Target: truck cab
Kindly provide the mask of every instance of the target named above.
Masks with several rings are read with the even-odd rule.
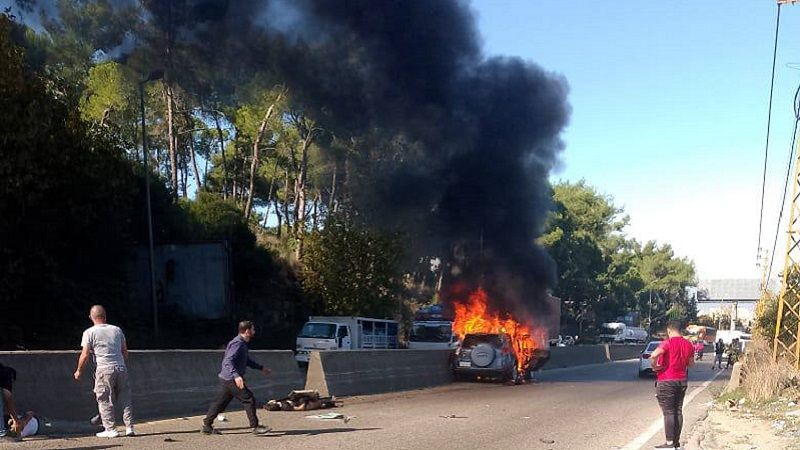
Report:
[[[425,350],[432,349],[450,349],[454,350],[458,346],[459,340],[457,336],[453,331],[451,321],[439,320],[441,321],[424,320],[413,322],[410,334],[408,348]]]
[[[307,322],[303,327],[297,337],[296,344],[297,349],[296,360],[299,362],[308,362],[311,350],[325,350],[348,349],[352,349],[352,334],[349,325],[329,322]]]
[[[397,321],[359,317],[339,316],[311,316],[308,321],[299,332],[296,341],[296,353],[295,358],[300,364],[308,363],[311,351],[369,349],[389,349],[398,347],[398,333],[399,325]]]

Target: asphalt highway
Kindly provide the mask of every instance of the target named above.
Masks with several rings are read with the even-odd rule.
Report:
[[[201,422],[199,416],[139,424],[136,438],[99,439],[95,437],[41,438],[7,446],[22,449],[53,449],[98,450],[110,448],[131,449],[223,449],[228,450],[266,448],[295,449],[432,449],[436,450],[509,449],[630,449],[649,448],[663,441],[663,432],[659,425],[661,415],[654,396],[654,380],[637,378],[637,361],[623,361],[613,363],[540,372],[532,384],[511,386],[488,383],[458,383],[433,389],[345,399],[344,407],[333,410],[306,412],[259,412],[260,419],[275,429],[266,436],[257,437],[249,433],[243,411],[227,413],[228,421],[216,424],[224,435],[204,436],[198,432]],[[720,372],[711,371],[708,357],[691,371],[687,400],[692,399],[685,408],[687,433],[694,421],[703,416],[713,392],[721,390],[728,377],[729,370],[711,379]],[[352,418],[346,423],[341,420],[320,420],[305,416],[328,412],[340,413]]]

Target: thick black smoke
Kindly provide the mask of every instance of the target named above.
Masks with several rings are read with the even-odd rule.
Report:
[[[455,292],[483,285],[501,309],[514,312],[536,309],[546,287],[556,279],[553,261],[534,241],[543,228],[550,201],[547,178],[563,145],[558,136],[569,118],[566,81],[522,59],[484,56],[471,9],[459,0],[145,0],[142,18],[163,31],[152,39],[167,39],[171,46],[184,52],[182,59],[176,50],[170,62],[152,62],[180,68],[196,65],[201,72],[229,80],[244,80],[256,73],[268,74],[288,84],[295,98],[338,135],[387,136],[405,150],[374,168],[375,173],[359,186],[356,202],[365,215],[377,223],[399,225],[412,233],[420,254],[440,254],[450,260],[448,284]],[[184,70],[183,77],[197,75]]]

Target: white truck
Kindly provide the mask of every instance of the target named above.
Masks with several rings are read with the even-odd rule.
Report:
[[[605,323],[601,324],[601,332],[598,337],[601,342],[621,344],[628,343],[643,343],[647,341],[649,337],[649,333],[645,329],[638,327],[632,327],[620,322],[614,322],[610,323]]]
[[[389,320],[347,316],[311,316],[298,335],[296,341],[296,352],[295,359],[301,363],[308,363],[311,350],[389,349],[398,349],[398,337],[399,323],[393,320]]]
[[[420,320],[413,322],[409,338],[408,349],[415,349],[423,350],[436,349],[449,349],[454,350],[458,345],[459,340],[457,335],[453,332],[452,325],[452,321],[442,320]]]
[[[419,309],[415,314],[415,318],[410,331],[409,336],[408,349],[415,349],[424,350],[433,349],[449,349],[454,350],[458,345],[459,338],[453,331],[451,318],[445,316],[444,307],[438,304],[434,304]]]

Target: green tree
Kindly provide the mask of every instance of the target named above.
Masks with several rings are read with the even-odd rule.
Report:
[[[548,220],[547,230],[540,239],[541,243],[556,261],[559,277],[553,294],[562,299],[567,322],[582,323],[604,312],[603,304],[612,292],[622,290],[627,285],[636,286],[635,277],[626,256],[630,257],[630,252],[617,254],[625,241],[619,236],[627,221],[627,217],[621,216],[622,210],[614,206],[611,199],[599,193],[582,181],[574,184],[563,182],[553,186],[554,208]]]
[[[328,220],[324,229],[311,233],[307,239],[307,246],[303,258],[302,284],[305,293],[317,300],[317,308],[326,314],[335,315],[363,315],[371,317],[394,317],[400,309],[401,275],[399,266],[403,251],[399,241],[396,237],[379,234],[361,226],[345,214],[338,214]]]

